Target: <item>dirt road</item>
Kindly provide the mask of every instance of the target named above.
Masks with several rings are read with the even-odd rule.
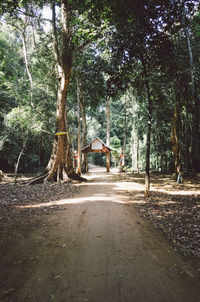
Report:
[[[116,181],[115,175],[105,173],[100,169],[90,175],[83,191],[75,198],[58,201],[59,205],[64,208],[49,215],[43,215],[35,220],[27,217],[21,226],[21,237],[16,235],[6,248],[10,251],[1,257],[0,278],[2,286],[1,301],[18,302],[28,301],[41,302],[134,302],[200,302],[199,285],[196,275],[189,263],[180,256],[175,254],[163,237],[153,228],[149,222],[142,220],[134,209],[126,191],[134,189],[131,183]],[[17,226],[13,226],[18,234]]]

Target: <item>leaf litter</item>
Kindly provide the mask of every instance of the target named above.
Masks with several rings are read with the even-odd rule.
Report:
[[[162,232],[176,251],[189,256],[200,257],[200,184],[198,181],[190,180],[185,180],[182,185],[177,184],[168,176],[152,175],[152,186],[149,198],[144,199],[144,191],[131,191],[130,193],[134,206],[138,209],[141,216],[147,218],[153,223],[154,227],[162,231]],[[142,174],[129,176],[133,182],[143,183]]]

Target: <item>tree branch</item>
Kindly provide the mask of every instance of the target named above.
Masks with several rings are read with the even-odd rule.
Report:
[[[56,21],[55,4],[55,2],[53,2],[52,5],[52,19],[51,23],[52,21],[53,33],[53,41],[54,51],[54,55],[56,63],[56,64],[60,66],[61,64],[60,59],[60,55],[58,45],[58,41],[57,32]]]
[[[88,45],[93,42],[95,41],[93,40],[100,38],[102,35],[102,33],[98,33],[97,35],[92,38],[94,39],[88,39],[84,42],[75,48],[75,51],[79,51],[83,49]],[[104,37],[103,37],[98,41],[97,45],[98,44],[106,38]]]

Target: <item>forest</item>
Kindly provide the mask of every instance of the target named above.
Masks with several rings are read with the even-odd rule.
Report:
[[[129,171],[145,171],[146,191],[149,191],[149,171],[174,174],[176,180],[179,174],[194,177],[200,170],[200,128],[199,124],[200,102],[200,18],[199,1],[194,0],[118,1],[107,0],[91,1],[66,0],[58,1],[17,1],[7,0],[0,3],[0,147],[1,171],[8,173],[35,173],[42,176],[45,181],[58,180],[69,178],[82,180],[80,174],[86,170],[87,160],[92,164],[105,165],[105,157],[100,154],[90,154],[88,158],[81,156],[81,149],[97,136],[112,147],[111,162],[112,166],[118,166],[121,154],[125,155],[124,170]],[[73,169],[73,159],[75,151],[79,154],[78,171]]]
[[[199,288],[200,280],[200,49],[200,0],[0,0],[0,302],[121,302],[200,302]]]

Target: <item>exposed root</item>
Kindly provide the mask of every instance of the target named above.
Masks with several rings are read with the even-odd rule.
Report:
[[[28,182],[27,183],[28,185],[32,185],[36,184],[43,183],[51,181],[52,180],[48,180],[49,173],[47,173],[45,174],[40,176],[32,179]],[[69,179],[82,182],[85,181],[86,181],[88,180],[78,175],[75,172],[68,175]],[[66,179],[63,181],[67,181]],[[24,183],[26,183],[25,181]]]
[[[80,182],[86,181],[88,180],[78,175],[77,173],[73,172],[69,174],[68,173],[68,177],[73,180],[82,181]]]
[[[32,180],[27,183],[28,185],[32,185],[36,184],[43,183],[44,179],[48,176],[48,173],[47,173],[43,175],[32,179]]]

